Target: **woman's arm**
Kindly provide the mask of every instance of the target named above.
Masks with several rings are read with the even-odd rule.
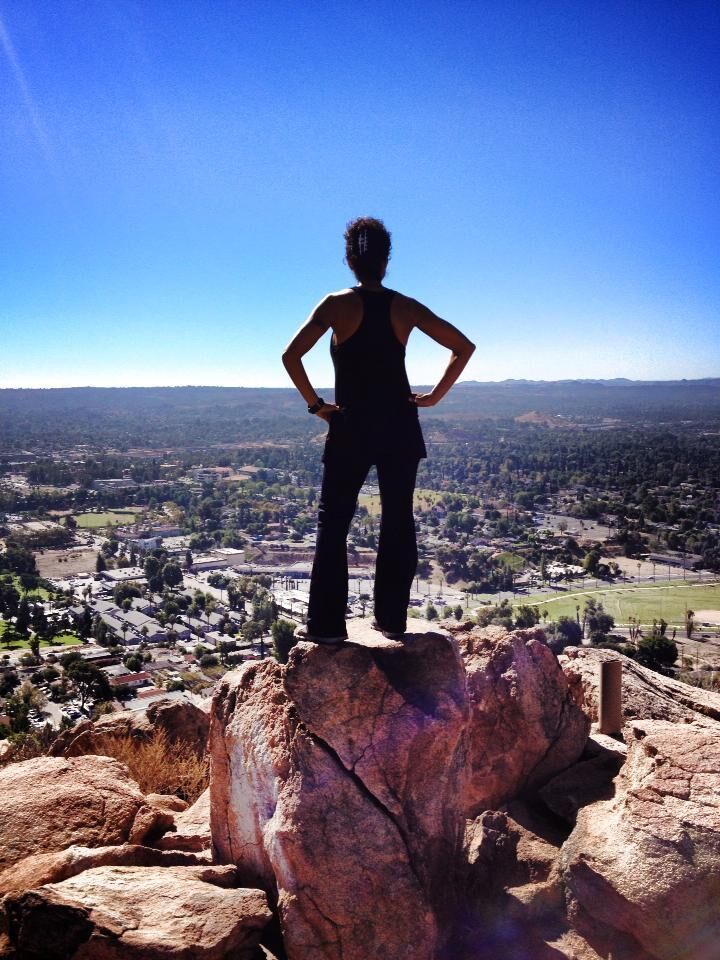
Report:
[[[282,362],[290,378],[309,406],[313,405],[318,399],[318,395],[310,382],[301,359],[315,344],[330,326],[330,298],[326,297],[312,312],[306,322],[299,329],[282,354]],[[328,422],[331,412],[338,409],[337,405],[325,403],[316,414]]]
[[[441,378],[430,393],[413,395],[413,400],[417,406],[424,407],[434,406],[444,397],[458,378],[475,349],[475,345],[453,325],[439,317],[426,307],[417,301],[409,300],[409,309],[412,325],[418,328],[438,343],[452,351],[452,356]]]

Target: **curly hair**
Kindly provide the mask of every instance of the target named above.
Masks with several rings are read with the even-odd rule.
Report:
[[[391,253],[391,235],[381,220],[370,217],[360,217],[348,223],[344,234],[345,244],[345,260],[347,264],[360,281],[371,280],[381,281]]]

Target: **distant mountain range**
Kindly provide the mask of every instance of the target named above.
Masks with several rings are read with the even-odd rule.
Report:
[[[608,386],[626,385],[641,386],[701,385],[711,385],[720,386],[720,377],[712,378],[643,381],[619,377],[621,378],[601,379],[584,378],[574,379],[564,379],[552,381],[523,379],[508,379],[501,381],[464,381],[457,386],[469,385],[482,386],[496,386],[501,384],[514,385],[547,384],[545,385],[560,384],[564,385],[571,384],[588,384]]]
[[[109,443],[179,442],[191,435],[216,443],[309,436],[317,432],[318,423],[307,415],[304,401],[293,387],[267,388],[186,386],[172,387],[0,389],[0,451],[41,440],[47,444],[72,438],[74,442]],[[655,424],[687,422],[706,423],[714,430],[720,422],[720,377],[672,381],[633,381],[628,379],[539,381],[509,380],[498,382],[465,381],[456,385],[438,406],[420,410],[421,420],[463,421],[520,418],[541,430],[563,417],[576,425],[610,422]],[[334,390],[322,387],[322,396],[331,401]],[[413,389],[426,393],[431,386],[422,384]]]

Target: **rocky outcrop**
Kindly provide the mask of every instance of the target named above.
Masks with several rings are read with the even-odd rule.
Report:
[[[198,798],[193,805],[182,811],[173,815],[173,827],[156,841],[155,845],[160,849],[168,850],[202,851],[211,849],[210,816],[210,792],[208,787]]]
[[[526,630],[509,633],[498,627],[466,629],[459,626],[453,630],[465,664],[471,719],[469,758],[470,777],[466,797],[466,815],[472,818],[487,809],[494,809],[528,788],[539,786],[559,771],[573,764],[583,752],[591,724],[576,702],[556,657],[548,647],[541,630]]]
[[[562,877],[559,865],[559,851],[566,834],[555,821],[521,801],[513,801],[505,811],[487,811],[475,820],[468,822],[465,856],[466,883],[466,907],[453,944],[452,960],[599,960],[600,956],[587,941],[571,927],[565,914]]]
[[[92,846],[142,842],[157,835],[172,824],[172,815],[148,804],[135,782],[131,780],[126,767],[115,759],[101,756],[84,756],[75,758],[41,757],[11,764],[0,770],[0,870],[34,853],[63,850],[73,844]]]
[[[616,780],[614,798],[583,807],[578,814],[577,825],[562,849],[561,864],[570,896],[571,915],[577,928],[606,955],[635,959],[643,950],[660,960],[715,960],[720,939],[720,798],[720,735],[705,725],[646,720],[634,722],[627,727],[628,758]]]
[[[109,737],[131,737],[142,740],[149,740],[157,729],[162,729],[166,734],[170,743],[181,742],[190,744],[197,756],[202,757],[206,754],[209,726],[209,713],[189,701],[160,700],[151,704],[147,710],[138,714],[133,712],[108,714],[95,721],[85,720],[59,734],[49,750],[50,755],[68,757],[102,752],[104,740]]]
[[[63,850],[47,853],[38,853],[24,858],[0,873],[0,897],[10,893],[18,894],[45,884],[59,882],[94,867],[105,866],[170,866],[201,865],[209,862],[207,858],[191,852],[161,850],[137,844],[127,843],[115,846],[89,847],[74,845]]]
[[[457,892],[454,881],[464,824],[462,813],[469,716],[462,659],[448,635],[431,631],[398,645],[358,623],[351,635],[356,640],[333,650],[301,642],[293,650],[286,668],[274,662],[254,663],[225,676],[213,700],[211,727],[211,828],[216,856],[223,862],[237,863],[242,882],[257,883],[276,896],[288,960],[365,960],[370,956],[396,960],[432,960],[449,925],[448,914]]]
[[[457,627],[451,632],[425,624],[401,644],[386,640],[361,621],[350,622],[350,642],[334,649],[299,643],[286,667],[270,662],[248,665],[225,676],[214,698],[211,723],[211,829],[215,854],[223,862],[237,863],[243,882],[259,884],[276,898],[290,960],[381,955],[393,959],[434,957],[450,924],[452,907],[458,903],[457,873],[464,820],[545,782],[579,758],[587,740],[590,722],[574,700],[565,677],[541,632]],[[546,893],[557,900],[560,882],[553,874]]]
[[[694,687],[658,673],[642,666],[624,655],[611,650],[588,647],[568,647],[558,658],[570,685],[587,714],[594,723],[598,720],[600,663],[604,660],[617,659],[622,662],[622,688],[623,716],[626,721],[638,719],[657,719],[679,723],[696,722],[717,725],[720,721],[720,694]]]
[[[676,684],[625,659],[626,743],[587,729],[596,709],[599,660],[615,653],[591,649],[565,652],[563,673],[539,632],[425,624],[401,644],[385,639],[360,620],[350,622],[350,641],[337,649],[299,643],[285,667],[272,660],[251,663],[224,676],[213,699],[210,721],[211,786],[191,805],[171,794],[143,794],[122,763],[104,756],[45,757],[0,768],[0,957],[14,960],[245,957],[293,960],[610,960],[715,960],[720,931],[716,908],[720,891],[720,732],[713,695]],[[144,740],[151,726],[120,716],[108,726]],[[262,887],[275,911],[260,948],[253,946],[270,916],[264,894],[247,887]],[[83,735],[100,747],[94,724]],[[636,711],[662,719],[632,719]],[[176,730],[188,727],[175,715]]]
[[[133,960],[224,960],[231,956],[237,960],[253,960],[260,933],[272,915],[262,891],[238,888],[234,866],[156,867],[105,866],[92,868],[59,883],[51,883],[18,895],[8,895],[4,902],[8,935],[18,954],[28,960]]]
[[[610,799],[614,793],[614,780],[625,761],[627,750],[626,744],[617,742],[609,737],[595,732],[589,739],[584,752],[580,760],[548,781],[539,791],[540,798],[552,812],[571,823],[575,823],[577,812],[581,807],[599,800]]]

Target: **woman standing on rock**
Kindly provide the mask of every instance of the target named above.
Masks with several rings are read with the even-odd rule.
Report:
[[[346,262],[359,282],[353,287],[329,294],[316,307],[282,354],[284,366],[312,413],[330,423],[322,458],[324,466],[319,505],[316,549],[311,578],[307,624],[296,631],[298,638],[324,644],[337,644],[348,638],[345,621],[348,595],[347,536],[360,489],[372,465],[377,467],[382,513],[376,565],[373,626],[389,638],[401,638],[405,632],[409,595],[417,564],[413,495],[419,461],[427,454],[416,408],[435,406],[456,381],[476,347],[461,332],[415,300],[382,286],[391,252],[391,236],[380,219],[360,218],[349,223],[345,232]],[[412,394],[405,367],[405,346],[414,327],[453,352],[450,362],[437,384],[429,394]],[[335,403],[328,403],[315,393],[301,360],[325,332],[332,327],[330,349],[335,371]]]

